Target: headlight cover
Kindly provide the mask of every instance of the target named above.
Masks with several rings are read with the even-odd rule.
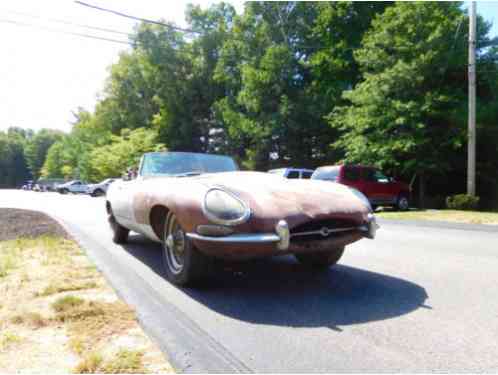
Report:
[[[362,201],[368,208],[370,212],[373,212],[372,206],[371,206],[370,202],[366,196],[358,190],[354,188],[350,188],[350,189],[354,194],[354,195]]]
[[[211,221],[218,224],[231,226],[240,224],[246,222],[249,218],[251,213],[249,208],[246,203],[233,194],[221,188],[210,188],[204,197],[203,208],[204,215]]]

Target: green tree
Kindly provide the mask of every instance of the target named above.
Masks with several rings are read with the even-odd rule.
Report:
[[[352,49],[356,48],[371,19],[385,8],[386,4],[362,6],[346,3],[253,2],[247,4],[243,15],[235,19],[231,35],[224,45],[216,71],[215,78],[226,85],[226,96],[217,102],[215,108],[225,126],[229,152],[239,156],[249,168],[266,169],[272,164],[291,164],[311,166],[328,161],[332,155],[328,145],[337,133],[328,126],[324,117],[336,105],[343,102],[339,94],[346,88],[350,87],[359,79],[359,73],[352,56]]]
[[[189,40],[182,34],[163,27],[143,25],[138,29],[134,39],[137,43],[135,53],[143,57],[142,61],[144,71],[154,78],[153,86],[155,90],[154,102],[159,107],[153,118],[153,127],[158,131],[159,139],[171,150],[204,152],[217,149],[212,140],[220,126],[213,111],[213,103],[224,95],[224,86],[213,79],[213,73],[224,41],[228,35],[235,12],[232,6],[220,2],[203,11],[200,7],[190,6],[187,11],[187,18],[193,29],[198,30],[201,34]]]
[[[50,147],[47,153],[41,173],[41,176],[47,178],[62,178],[71,177],[63,174],[64,162],[64,141],[57,141]]]
[[[93,179],[90,158],[91,152],[96,148],[109,143],[111,135],[111,130],[102,111],[102,104],[99,103],[94,115],[80,107],[74,114],[76,118],[70,133],[66,135],[52,145],[48,151],[42,170],[43,177],[62,178],[76,178],[90,181]]]
[[[11,188],[21,186],[31,176],[24,156],[24,150],[26,139],[31,133],[18,128],[9,128],[7,132],[8,133],[0,132],[0,188]]]
[[[349,104],[335,110],[330,118],[333,128],[341,130],[342,136],[334,143],[334,147],[345,152],[345,161],[374,164],[384,169],[397,171],[405,176],[420,175],[420,193],[424,191],[424,176],[445,174],[452,169],[452,162],[458,159],[457,152],[465,142],[466,72],[466,18],[458,3],[439,3],[433,2],[417,3],[405,2],[387,8],[384,13],[373,21],[372,26],[363,39],[361,48],[354,54],[362,73],[363,80],[352,90],[343,93]],[[481,20],[478,46],[481,56],[485,55],[484,46],[489,44],[486,34],[489,29]]]
[[[150,127],[152,122],[153,116],[157,113],[158,109],[156,98],[157,89],[155,86],[156,82],[160,77],[152,73],[145,56],[137,46],[132,51],[121,53],[118,62],[112,65],[109,70],[110,74],[106,82],[103,94],[104,98],[97,106],[95,114],[101,121],[101,126],[111,131],[115,134],[120,134],[122,129],[135,129],[141,127]]]
[[[163,150],[165,146],[157,142],[157,132],[143,128],[139,128],[134,130],[123,129],[121,136],[111,135],[111,143],[94,149],[91,153],[90,157],[90,161],[93,173],[91,179],[98,180],[111,177],[118,177],[122,175],[128,167],[137,166],[141,156],[146,152]]]
[[[40,176],[41,170],[45,160],[48,151],[52,144],[59,140],[63,137],[63,133],[56,130],[46,129],[42,129],[32,136],[27,143],[25,149],[25,156],[32,175],[36,180]]]

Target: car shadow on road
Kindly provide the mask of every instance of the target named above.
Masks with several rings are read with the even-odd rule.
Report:
[[[224,264],[213,278],[200,288],[196,289],[182,288],[181,290],[192,298],[219,313],[235,319],[257,324],[297,327],[326,327],[339,331],[345,326],[394,318],[411,312],[421,307],[428,307],[424,305],[428,296],[424,288],[412,282],[387,275],[339,264],[323,272],[310,271],[299,264],[290,256],[239,263]],[[158,274],[164,277],[162,266],[162,255],[160,246],[138,235],[130,237],[129,243],[123,248]]]

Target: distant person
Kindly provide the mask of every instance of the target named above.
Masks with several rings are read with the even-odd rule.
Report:
[[[136,167],[128,167],[126,173],[127,179],[130,180],[137,178],[138,172]]]
[[[137,167],[132,167],[131,170],[132,179],[136,179],[138,175],[138,171]]]

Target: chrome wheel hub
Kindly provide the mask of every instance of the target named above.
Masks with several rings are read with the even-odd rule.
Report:
[[[184,260],[186,241],[185,233],[181,228],[174,215],[169,218],[166,228],[164,247],[165,254],[168,267],[172,273],[178,274],[183,270],[184,264]]]

